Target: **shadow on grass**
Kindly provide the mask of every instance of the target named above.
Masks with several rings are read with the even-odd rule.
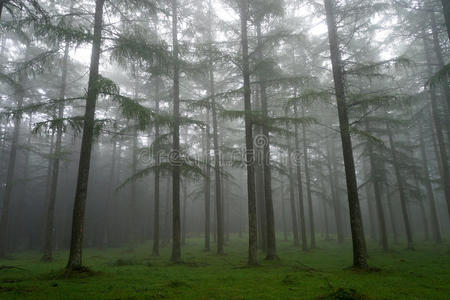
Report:
[[[81,279],[93,277],[102,275],[102,273],[97,271],[93,271],[93,270],[87,267],[79,267],[81,268],[71,269],[64,269],[60,270],[52,271],[49,273],[42,275],[41,279],[48,280],[69,279]]]
[[[367,300],[370,299],[366,296],[359,293],[356,290],[352,289],[338,288],[334,290],[334,291],[327,295],[317,298],[319,300]]]

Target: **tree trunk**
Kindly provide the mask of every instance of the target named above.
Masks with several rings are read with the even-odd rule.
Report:
[[[217,254],[224,254],[224,228],[223,224],[224,220],[223,212],[222,195],[221,181],[220,166],[220,156],[218,136],[218,126],[217,115],[216,102],[215,98],[212,98],[212,105],[213,137],[214,159],[214,167],[215,189],[215,194],[216,222],[217,240],[216,238],[217,246]],[[214,74],[211,68],[210,73],[210,94],[215,96],[214,78]]]
[[[23,236],[25,223],[23,220],[25,205],[25,201],[27,196],[28,188],[27,188],[29,179],[30,159],[30,155],[31,151],[30,150],[32,134],[32,115],[30,112],[29,116],[28,129],[28,136],[26,142],[26,152],[24,160],[23,183],[20,188],[21,188],[21,194],[17,202],[17,214],[15,217],[16,227],[16,232],[13,247],[14,250],[19,250],[20,242]]]
[[[272,260],[277,259],[276,244],[275,223],[272,193],[272,181],[270,161],[270,136],[268,127],[264,125],[267,122],[264,122],[262,128],[263,134],[262,138],[263,158],[264,189],[264,198],[266,218],[267,242],[266,260]],[[263,118],[268,118],[268,104],[265,79],[263,72],[258,72],[259,82],[260,80],[261,105]],[[261,26],[260,22],[257,22],[256,26],[257,30],[257,38],[258,56],[261,61],[263,58],[262,50],[263,44]]]
[[[294,156],[291,156],[291,162],[295,164],[296,166],[297,183],[298,191],[299,209],[300,225],[302,244],[302,250],[305,251],[307,250],[306,222],[305,217],[304,204],[303,187],[301,169],[300,154],[301,156],[299,141],[298,125],[296,123],[294,126],[294,131],[295,151]],[[294,110],[295,117],[297,115],[297,108],[295,105]]]
[[[385,219],[383,206],[381,196],[381,185],[380,187],[382,181],[379,175],[379,170],[377,166],[373,151],[373,147],[370,140],[368,142],[368,151],[370,162],[371,179],[374,191],[375,200],[376,204],[378,221],[380,236],[381,245],[383,250],[386,251],[389,249],[387,232]],[[366,131],[370,132],[370,126],[368,121],[366,121]]]
[[[283,231],[284,240],[286,241],[288,240],[287,225],[286,218],[287,218],[285,209],[284,190],[284,184],[282,175],[280,175],[280,198],[282,214],[281,215],[282,219]],[[280,166],[282,163],[282,157],[280,152]]]
[[[353,266],[357,268],[367,268],[367,252],[364,234],[358,195],[355,169],[349,123],[345,98],[344,80],[338,41],[337,32],[335,8],[335,4],[333,0],[324,0],[325,6],[332,65],[336,96],[338,110],[340,129],[344,160],[346,176],[349,208],[353,247]]]
[[[130,199],[128,215],[129,232],[128,230],[129,238],[129,243],[130,250],[134,250],[137,242],[137,207],[136,190],[137,188],[135,180],[132,180],[130,188]],[[132,160],[131,173],[132,175],[136,174],[137,170],[137,158],[138,137],[137,122],[133,122],[133,129],[132,136],[133,134],[132,151]],[[135,99],[137,99],[137,92],[135,95]]]
[[[211,220],[210,214],[211,212],[211,169],[210,165],[211,161],[210,156],[211,143],[210,120],[210,111],[212,110],[216,125],[215,130],[213,125],[214,134],[217,139],[217,120],[215,104],[215,93],[214,70],[214,65],[213,58],[209,57],[209,93],[210,101],[207,106],[206,137],[205,147],[206,151],[206,167],[205,190],[205,250],[210,252],[210,242]],[[208,40],[212,47],[213,39],[213,8],[212,1],[209,0],[208,5]],[[219,154],[218,147],[214,143],[214,156],[217,160],[216,153]],[[217,181],[218,176],[217,172],[215,172],[215,178]]]
[[[0,21],[1,19],[1,18],[3,10],[4,2],[7,0],[0,0]]]
[[[385,184],[386,194],[387,205],[388,203],[388,208],[391,224],[393,235],[393,237],[394,243],[398,243],[398,236],[396,223],[396,219],[393,206],[392,207],[391,191],[389,190],[389,186],[386,182]]]
[[[186,244],[186,220],[187,214],[186,216],[187,197],[187,183],[185,179],[182,184],[183,186],[183,207],[182,226],[182,233],[181,244],[184,245]]]
[[[152,256],[159,256],[160,232],[160,171],[158,167],[160,164],[159,146],[160,132],[160,128],[158,123],[156,122],[154,129],[154,139],[153,156],[157,167],[154,172],[154,218],[153,235]],[[158,114],[160,113],[159,97],[160,79],[156,77],[155,96],[155,113]]]
[[[334,145],[330,147],[330,143],[328,140],[327,145],[327,169],[328,167],[330,186],[332,199],[333,201],[333,205],[335,216],[336,227],[337,239],[338,243],[340,244],[344,242],[344,237],[342,220],[341,211],[341,207],[337,187],[335,180],[335,176],[334,171],[335,173],[332,162],[337,160],[334,154]]]
[[[324,193],[324,195],[322,203],[323,216],[324,218],[325,240],[329,240],[330,239],[329,234],[328,214],[327,209],[327,199],[325,195]],[[325,187],[324,180],[321,180],[321,183],[322,191],[325,193],[326,189]]]
[[[249,8],[249,4],[248,0],[244,0],[240,2],[241,41],[242,47],[242,67],[244,83],[244,98],[245,120],[245,131],[246,153],[247,175],[248,210],[249,234],[248,265],[257,265],[257,231],[256,208],[255,186],[254,167],[254,153],[252,128],[253,122],[251,115],[251,98],[250,75],[250,69],[248,45],[248,30]]]
[[[314,215],[312,199],[311,184],[309,166],[308,152],[308,148],[306,132],[306,128],[305,124],[302,124],[303,147],[304,160],[305,178],[306,184],[309,215],[310,231],[311,247],[313,250],[316,246],[315,243],[315,236]],[[305,118],[305,113],[303,105],[302,108],[302,117]]]
[[[51,261],[53,257],[52,250],[54,246],[53,234],[54,228],[54,214],[58,182],[59,172],[60,155],[62,146],[62,139],[63,129],[61,125],[58,125],[56,131],[55,156],[52,162],[52,168],[50,192],[48,203],[45,229],[44,250],[42,261]],[[68,66],[70,43],[66,42],[63,61],[62,72],[59,95],[60,102],[58,106],[58,118],[61,119],[64,117],[64,100],[66,92],[67,80]]]
[[[110,174],[110,184],[112,185],[109,189],[107,198],[105,201],[105,219],[103,233],[103,247],[107,247],[110,243],[111,231],[112,233],[111,226],[112,217],[111,208],[111,203],[115,202],[116,193],[115,188],[116,184],[115,180],[116,168],[117,144],[117,142],[113,137],[112,142],[113,144]]]
[[[82,267],[82,247],[84,231],[84,220],[88,183],[90,164],[93,137],[95,121],[95,111],[98,92],[96,85],[99,74],[99,63],[101,51],[102,25],[104,0],[96,0],[94,32],[90,68],[87,99],[84,121],[82,142],[79,165],[75,201],[73,210],[71,243],[69,260],[67,265],[67,269],[78,269]]]
[[[408,214],[406,194],[405,194],[403,178],[401,174],[400,166],[399,165],[399,161],[395,145],[393,141],[393,137],[391,129],[388,123],[386,123],[391,151],[392,160],[398,187],[400,199],[402,214],[405,228],[407,237],[408,247],[409,250],[414,250],[412,234],[411,227]]]
[[[172,163],[172,176],[173,180],[172,184],[173,190],[172,199],[173,203],[172,212],[172,250],[171,261],[175,263],[181,263],[181,233],[180,210],[180,162],[181,157],[180,148],[180,134],[179,130],[180,114],[179,67],[178,56],[179,52],[178,35],[178,0],[172,0],[172,28],[173,50],[173,62],[174,66],[173,83],[173,114],[174,118],[173,131],[173,152],[175,160]]]
[[[267,227],[266,221],[264,191],[264,174],[263,168],[261,164],[262,160],[262,155],[261,151],[256,150],[255,154],[257,162],[255,166],[255,176],[256,194],[257,210],[258,242],[258,246],[265,254],[267,249],[267,231],[266,227]],[[259,128],[255,128],[255,133],[258,134]]]
[[[292,156],[292,152],[291,141],[290,136],[286,136],[286,141],[288,152],[288,158],[287,165],[288,169],[289,189],[290,207],[294,241],[294,246],[299,246],[298,226],[297,217],[297,212],[295,202],[295,189],[294,176],[291,161]],[[286,130],[289,131],[289,125],[286,121]],[[286,109],[286,118],[288,115]]]
[[[441,69],[445,67],[445,63],[441,47],[439,40],[439,35],[435,18],[435,14],[432,12],[430,12],[432,33],[434,49],[438,62],[439,68]],[[444,78],[440,81],[442,93],[445,100],[443,105],[445,108],[445,113],[447,117],[446,119],[447,131],[447,137],[450,143],[450,88],[448,82],[448,77],[446,72]]]
[[[24,78],[19,78],[20,86],[16,89],[15,94],[17,104],[16,108],[20,112],[14,116],[14,127],[9,158],[8,162],[8,166],[6,180],[6,184],[1,213],[0,226],[0,258],[4,258],[7,254],[8,250],[8,233],[9,213],[9,209],[11,198],[14,182],[13,183],[14,177],[15,167],[19,137],[22,117],[20,111],[22,108],[25,94],[25,90],[22,85],[24,82]],[[28,57],[29,45],[27,45],[26,54],[25,56],[27,61]]]
[[[449,39],[450,41],[450,2],[447,0],[442,0],[442,2],[444,14],[446,26]]]
[[[439,112],[438,103],[436,95],[434,88],[430,88],[430,92],[431,108],[433,121],[436,132],[439,149],[441,168],[441,178],[442,186],[444,190],[445,199],[446,199],[449,218],[450,218],[450,173],[448,161],[447,149],[445,143],[441,121],[439,116]],[[424,50],[426,55],[427,67],[428,76],[431,77],[433,73],[432,66],[432,62],[429,53],[426,41],[423,39],[424,45]]]
[[[419,131],[420,149],[422,161],[422,166],[424,174],[424,182],[427,194],[427,197],[430,203],[430,216],[432,232],[433,238],[436,243],[441,243],[442,239],[440,230],[439,221],[436,208],[436,203],[432,186],[429,173],[428,161],[427,159],[424,139],[423,134],[423,129],[422,124],[419,124]]]
[[[424,239],[426,241],[430,240],[429,239],[429,233],[428,222],[426,217],[426,213],[424,203],[424,198],[422,197],[422,193],[420,189],[420,185],[419,180],[415,174],[414,176],[415,184],[417,188],[419,191],[420,198],[419,201],[419,207],[421,215],[423,225]]]

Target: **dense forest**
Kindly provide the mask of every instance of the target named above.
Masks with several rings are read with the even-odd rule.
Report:
[[[336,299],[448,299],[450,272],[450,1],[444,0],[81,0],[0,0],[0,298],[5,299]]]

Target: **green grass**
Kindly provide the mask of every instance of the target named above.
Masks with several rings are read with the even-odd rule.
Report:
[[[337,245],[335,241],[320,241],[317,249],[303,253],[290,242],[278,241],[279,261],[267,262],[260,255],[260,266],[250,268],[246,266],[247,242],[245,238],[236,238],[226,245],[226,256],[216,256],[213,251],[209,253],[202,251],[202,239],[189,239],[187,244],[183,249],[184,264],[174,265],[169,263],[170,248],[162,248],[161,257],[156,258],[151,256],[151,243],[144,244],[131,253],[126,248],[101,250],[88,248],[84,253],[84,262],[93,272],[68,276],[63,272],[68,252],[57,252],[55,261],[51,263],[40,263],[40,253],[35,252],[19,253],[7,260],[0,260],[0,266],[16,266],[24,269],[0,269],[0,299],[195,299],[428,299],[450,299],[450,254],[448,245],[437,246],[431,243],[421,243],[416,246],[416,251],[408,251],[404,245],[395,245],[392,251],[384,253],[375,245],[369,245],[369,264],[381,270],[370,272],[356,272],[347,268],[351,263],[351,244]]]

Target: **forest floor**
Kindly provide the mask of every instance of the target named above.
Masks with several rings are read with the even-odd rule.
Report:
[[[0,261],[0,299],[204,299],[427,299],[450,299],[450,248],[447,243],[440,246],[424,242],[417,244],[416,251],[408,251],[403,244],[394,245],[390,252],[383,253],[376,244],[369,244],[370,265],[379,269],[368,272],[358,272],[347,268],[351,263],[351,244],[338,245],[335,241],[319,240],[317,249],[303,252],[290,241],[278,241],[279,261],[264,261],[264,255],[260,253],[260,267],[246,267],[247,239],[235,237],[225,245],[226,255],[218,256],[213,251],[209,253],[202,250],[203,241],[199,239],[188,239],[187,244],[183,249],[183,264],[175,265],[169,263],[170,247],[163,248],[160,257],[151,257],[151,243],[144,244],[132,251],[122,248],[102,250],[96,249],[85,249],[83,262],[93,271],[70,276],[63,272],[68,253],[64,251],[57,252],[55,262],[41,264],[39,252],[28,252],[15,254],[9,259]]]

